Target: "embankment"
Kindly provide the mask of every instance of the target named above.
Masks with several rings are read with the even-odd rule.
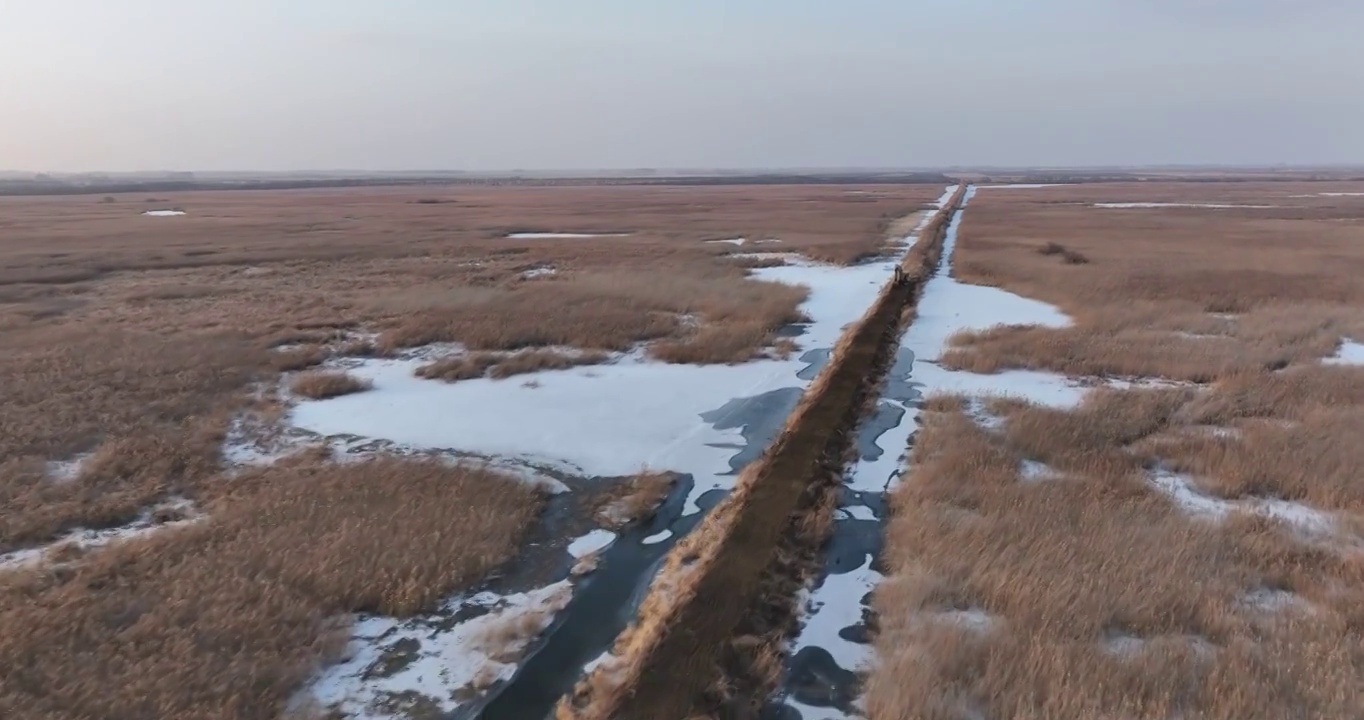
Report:
[[[559,720],[669,720],[703,716],[745,717],[755,715],[780,674],[780,640],[795,626],[797,590],[817,564],[817,548],[828,536],[831,514],[856,429],[897,349],[899,334],[939,256],[948,221],[966,193],[964,184],[921,231],[919,240],[903,260],[904,280],[888,282],[862,319],[847,329],[824,369],[765,455],[746,469],[732,494],[705,519],[700,527],[674,548],[641,608],[636,624],[620,636],[611,659],[601,664],[556,710]]]

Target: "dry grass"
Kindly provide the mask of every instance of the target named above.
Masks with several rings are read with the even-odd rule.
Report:
[[[25,718],[272,718],[316,665],[346,637],[345,615],[356,611],[406,615],[428,610],[450,593],[470,586],[514,554],[523,533],[537,514],[542,499],[526,485],[478,470],[419,460],[383,459],[355,464],[305,463],[268,469],[240,478],[229,493],[208,507],[210,520],[92,554],[72,571],[0,574],[0,717]]]
[[[1143,483],[1139,460],[1087,462],[1063,440],[1046,441],[1064,450],[1050,459],[1071,471],[1064,478],[1028,483],[1019,481],[1019,462],[1038,453],[1038,438],[1071,433],[1106,410],[1129,416],[1093,438],[1108,435],[1108,449],[1162,426],[1166,400],[1108,398],[1074,416],[1010,418],[1008,436],[992,437],[961,413],[929,413],[915,443],[913,476],[897,490],[887,555],[892,578],[877,590],[881,665],[869,681],[867,703],[871,718],[1055,717],[1353,718],[1364,699],[1364,562],[1300,544],[1288,529],[1245,516],[1220,525],[1193,521]],[[1289,590],[1311,604],[1310,615],[1269,617],[1242,604],[1247,594],[1260,589]],[[952,622],[950,611],[983,610],[993,621],[984,633]],[[1104,649],[1118,635],[1146,641],[1139,653],[1121,654]]]
[[[641,472],[602,497],[596,515],[597,519],[603,526],[613,529],[618,529],[630,524],[649,520],[670,492],[676,480],[676,476],[666,473]]]
[[[550,370],[561,370],[579,366],[600,364],[610,359],[611,355],[601,352],[563,352],[551,349],[531,349],[512,353],[482,352],[464,353],[440,359],[419,367],[415,373],[420,377],[454,382],[487,376],[496,379],[503,379],[517,375]]]
[[[982,193],[968,211],[956,265],[960,275],[1061,304],[1078,320],[1069,329],[1001,328],[962,338],[949,363],[978,371],[1030,366],[1076,374],[1160,375],[1209,383],[1208,387],[1092,392],[1078,409],[1056,410],[997,400],[987,405],[1005,421],[1001,431],[987,431],[968,416],[961,398],[930,398],[913,446],[913,471],[895,493],[885,556],[889,579],[876,591],[880,663],[867,682],[866,705],[872,720],[935,718],[1355,718],[1364,704],[1364,560],[1358,550],[1364,515],[1357,433],[1364,416],[1364,368],[1323,366],[1309,362],[1331,352],[1342,335],[1357,334],[1364,299],[1350,279],[1364,257],[1357,245],[1364,209],[1284,197],[1303,189],[1259,186],[1178,188],[1218,203],[1295,204],[1295,208],[1107,210],[1076,202],[1189,201],[1166,186],[1104,186]],[[1334,536],[1313,536],[1293,526],[1239,511],[1222,521],[1194,517],[1153,488],[1147,474],[1157,465],[1188,473],[1200,492],[1232,500],[1287,499],[1336,514]],[[1268,609],[1247,601],[1265,592],[1291,593],[1288,606]],[[1055,475],[1027,480],[1020,470],[1024,460],[1045,463]],[[1085,266],[1054,262],[1073,248],[1094,260]],[[1241,312],[1235,319],[1211,317],[1214,312]]]
[[[1201,382],[1238,372],[1277,368],[1330,355],[1342,337],[1364,335],[1364,286],[1354,280],[1364,272],[1364,200],[1359,198],[1297,198],[1293,195],[1332,191],[1338,184],[1205,183],[1196,185],[1090,185],[1037,190],[981,191],[965,217],[955,265],[957,275],[967,281],[999,286],[1061,306],[1077,320],[1071,329],[1000,328],[962,339],[960,348],[943,357],[949,366],[985,372],[1014,367],[1050,369],[1075,375],[1150,375]],[[1195,208],[1109,209],[1092,207],[1093,202],[1179,202],[1280,206],[1272,208]]]
[[[295,395],[314,400],[327,399],[369,390],[373,386],[369,381],[357,378],[343,371],[312,371],[303,373],[293,378],[290,383],[290,389]]]

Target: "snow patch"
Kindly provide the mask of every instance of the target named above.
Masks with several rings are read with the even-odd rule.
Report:
[[[141,215],[155,217],[161,217],[182,216],[187,214],[184,211],[168,209],[161,210],[152,210],[144,211]]]
[[[93,529],[77,528],[48,544],[40,547],[26,548],[0,554],[0,571],[12,570],[35,567],[46,562],[62,562],[48,555],[54,551],[75,550],[82,554],[117,542],[146,536],[162,530],[189,525],[201,521],[205,516],[197,510],[193,502],[187,499],[175,497],[146,509],[131,523],[116,528]]]
[[[1347,338],[1342,343],[1334,355],[1323,360],[1324,364],[1339,365],[1364,365],[1364,344]]]
[[[984,611],[977,609],[966,609],[935,612],[926,614],[929,620],[936,623],[954,626],[971,632],[984,633],[992,629],[997,620]]]
[[[705,241],[705,244],[729,244],[737,246],[742,246],[747,242],[746,238],[741,237],[737,238],[713,240]]]
[[[86,453],[71,458],[67,460],[50,461],[46,464],[45,471],[49,479],[55,483],[64,483],[71,482],[77,479],[83,470],[85,462],[90,458],[92,454]]]
[[[646,545],[656,544],[664,541],[671,537],[673,533],[671,530],[666,529],[658,533],[647,537],[643,539],[642,543]]]
[[[460,707],[459,697],[469,701],[495,683],[510,679],[516,668],[516,661],[532,641],[552,624],[555,614],[565,607],[573,595],[571,583],[564,581],[537,590],[506,596],[483,592],[468,599],[456,596],[435,615],[405,621],[379,616],[361,616],[355,624],[345,661],[323,670],[305,692],[325,708],[339,710],[348,717],[366,720],[406,717],[392,701],[417,695],[450,714]],[[485,614],[451,625],[449,620],[461,610],[486,609]]]
[[[1020,478],[1023,482],[1034,483],[1046,480],[1059,478],[1061,474],[1054,468],[1043,463],[1031,460],[1025,459],[1020,463],[1019,474]]]
[[[542,277],[551,276],[557,274],[557,269],[552,266],[534,268],[521,272],[518,277],[527,280]]]
[[[1265,588],[1259,588],[1249,592],[1240,599],[1241,607],[1250,610],[1267,613],[1278,613],[1288,611],[1309,611],[1313,608],[1306,600],[1296,594],[1289,591]]]
[[[1188,476],[1162,469],[1158,469],[1148,475],[1150,483],[1188,513],[1211,520],[1222,520],[1235,511],[1249,512],[1286,523],[1301,531],[1313,535],[1330,534],[1334,528],[1334,523],[1330,515],[1300,503],[1277,499],[1254,499],[1231,501],[1209,496],[1198,491]]]
[[[600,552],[614,543],[617,535],[613,532],[601,529],[597,529],[575,539],[569,544],[567,551],[575,558],[582,558]]]

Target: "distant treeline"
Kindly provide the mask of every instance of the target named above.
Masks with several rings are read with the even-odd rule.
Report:
[[[522,177],[281,179],[251,181],[133,180],[71,182],[56,180],[0,180],[0,196],[17,196],[140,193],[159,193],[183,191],[268,190],[412,186],[568,186],[657,185],[694,186],[707,185],[882,184],[948,184],[955,181],[940,173],[873,173],[841,174],[764,174],[721,176],[542,178]]]

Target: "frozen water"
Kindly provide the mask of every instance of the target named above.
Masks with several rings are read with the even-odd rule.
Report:
[[[864,668],[870,661],[872,654],[870,646],[849,641],[840,636],[841,629],[861,624],[863,617],[862,600],[884,577],[871,568],[871,559],[867,558],[858,569],[845,573],[828,575],[820,586],[810,593],[806,603],[807,616],[806,621],[791,649],[791,655],[806,647],[819,647],[829,652],[841,668],[854,671]]]

